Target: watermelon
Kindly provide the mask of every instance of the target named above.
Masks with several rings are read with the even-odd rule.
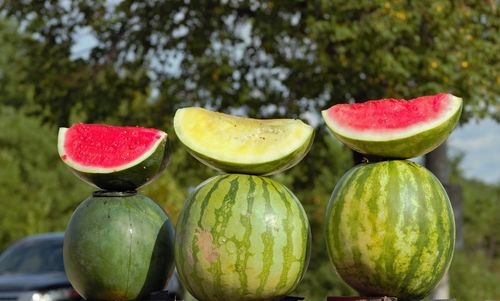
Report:
[[[63,252],[66,273],[71,283],[81,296],[88,300],[142,300],[152,292],[163,289],[174,268],[174,229],[165,212],[152,200],[141,194],[133,192],[119,192],[102,191],[96,192],[80,204],[72,216],[65,232]]]
[[[288,294],[296,287],[307,269],[310,254],[311,236],[309,225],[305,211],[293,193],[280,183],[265,177],[241,174],[225,174],[211,178],[199,185],[186,201],[176,225],[176,239],[175,250],[176,266],[182,282],[188,291],[196,298],[203,301],[237,300],[241,301],[256,300],[273,300]]]
[[[95,124],[86,124],[78,123],[69,128],[60,128],[58,138],[58,150],[60,157],[72,171],[84,181],[101,189],[113,191],[122,191],[135,190],[153,180],[167,165],[170,152],[167,147],[167,134],[157,129],[137,127],[124,127]]]
[[[322,116],[331,132],[342,142],[352,149],[363,154],[372,155],[381,157],[406,159],[423,155],[438,147],[447,138],[459,121],[462,107],[462,99],[449,94],[439,94],[419,97],[408,101],[393,99],[374,100],[361,103],[335,105],[326,110],[322,111]]]
[[[174,129],[181,142],[186,146],[192,155],[205,164],[215,169],[227,172],[261,175],[269,175],[281,172],[292,167],[302,160],[309,150],[313,141],[314,132],[312,127],[297,119],[255,119],[236,116],[211,111],[195,107],[177,109],[174,119]]]
[[[393,296],[401,300],[419,300],[426,296],[438,283],[448,268],[452,259],[455,237],[455,228],[453,212],[446,192],[435,176],[423,167],[413,162],[402,160],[393,160],[356,166],[346,173],[336,186],[329,202],[326,214],[325,234],[329,255],[339,275],[352,287],[364,295],[377,296]]]

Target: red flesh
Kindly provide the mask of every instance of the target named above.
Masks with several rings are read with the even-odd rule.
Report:
[[[363,103],[347,104],[339,104],[328,109],[328,116],[340,126],[358,130],[374,130],[378,131],[391,130],[395,130],[408,127],[423,122],[437,118],[445,107],[446,108],[449,102],[448,94],[441,93],[436,95],[419,97],[408,101],[394,99],[372,100]]]
[[[128,163],[138,158],[154,145],[155,142],[162,137],[161,131],[155,129],[138,127],[123,127],[94,124],[75,124],[66,131],[64,146],[65,153],[62,157],[63,160],[70,159],[75,162],[82,165],[87,166],[107,168],[117,167]]]

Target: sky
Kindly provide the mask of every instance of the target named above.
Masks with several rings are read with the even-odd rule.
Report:
[[[465,155],[461,167],[466,177],[479,179],[485,182],[493,184],[500,184],[500,124],[490,119],[487,119],[477,122],[472,121],[460,127],[456,128],[449,138],[448,142],[450,154],[452,155],[457,152],[461,152]]]
[[[459,153],[463,153],[464,157],[460,167],[464,170],[464,175],[468,178],[478,179],[490,184],[500,184],[500,124],[490,119],[478,121],[472,121],[455,129],[448,139],[448,149],[450,156]],[[97,45],[97,41],[88,30],[83,29],[75,34],[78,38],[75,39],[76,42],[72,49],[73,58],[81,57],[87,58],[91,49]]]

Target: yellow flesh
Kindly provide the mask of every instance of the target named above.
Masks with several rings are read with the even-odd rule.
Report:
[[[254,119],[234,116],[210,111],[200,108],[193,107],[178,110],[174,118],[174,128],[181,141],[190,149],[205,156],[222,161],[245,164],[253,164],[273,161],[289,155],[308,142],[313,132],[313,128],[297,119]]]

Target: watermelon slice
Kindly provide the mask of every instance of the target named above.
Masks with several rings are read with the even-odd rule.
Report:
[[[269,175],[283,171],[297,164],[307,153],[313,141],[314,132],[312,127],[297,119],[255,119],[235,116],[194,107],[178,109],[174,117],[174,129],[181,142],[186,146],[192,155],[205,164],[213,168],[226,172],[262,175]]]
[[[419,97],[408,101],[395,99],[372,100],[362,103],[335,105],[326,110],[322,111],[322,115],[328,127],[339,140],[352,149],[363,154],[378,156],[388,158],[400,158],[405,159],[424,155],[439,146],[449,135],[457,124],[460,117],[462,106],[462,99],[449,94],[439,94]]]
[[[61,158],[72,171],[83,180],[88,183],[104,190],[121,191],[135,190],[154,179],[167,166],[169,155],[167,148],[167,134],[157,129],[137,127],[124,127],[95,124],[86,124],[78,123],[69,128],[60,128],[58,138],[58,151]]]

